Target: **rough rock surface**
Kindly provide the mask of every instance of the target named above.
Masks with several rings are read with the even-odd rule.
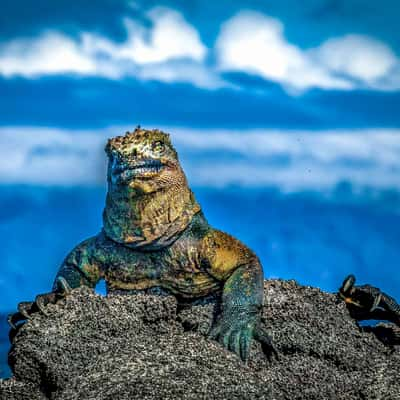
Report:
[[[76,290],[65,300],[47,307],[48,316],[37,314],[20,330],[10,357],[14,371],[14,378],[0,382],[0,399],[211,399],[400,399],[400,349],[386,346],[379,341],[372,332],[363,332],[349,316],[344,304],[337,302],[335,296],[310,287],[300,286],[293,281],[272,280],[265,283],[265,302],[263,322],[267,327],[280,354],[280,359],[268,360],[257,343],[253,345],[250,362],[246,366],[234,355],[204,336],[212,322],[214,308],[212,304],[179,307],[174,297],[163,297],[146,295],[101,297],[84,288]]]

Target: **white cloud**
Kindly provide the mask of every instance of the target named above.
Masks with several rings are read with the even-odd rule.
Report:
[[[389,47],[375,39],[360,35],[349,35],[330,39],[313,49],[303,49],[288,42],[284,35],[284,27],[280,21],[260,13],[248,11],[242,11],[224,23],[216,43],[216,49],[219,68],[223,71],[239,71],[259,75],[264,78],[281,83],[287,87],[302,90],[313,87],[340,89],[351,89],[362,86],[371,87],[378,89],[399,89],[398,79],[389,78],[392,85],[380,83],[384,79],[388,80],[391,73],[399,73],[393,69],[400,66],[400,61]]]
[[[155,64],[177,59],[188,59],[200,62],[204,59],[207,49],[202,43],[198,32],[185,20],[181,14],[168,8],[156,7],[148,12],[148,17],[153,25],[151,29],[145,27],[138,22],[129,18],[125,18],[124,22],[127,32],[127,40],[120,44],[111,41],[100,36],[89,33],[83,34],[83,45],[85,51],[90,54],[103,54],[108,55],[115,60],[129,60],[139,65],[150,64]]]
[[[284,26],[279,20],[254,11],[242,11],[223,23],[213,49],[215,57],[208,57],[209,50],[203,43],[197,30],[178,11],[164,7],[155,7],[145,14],[149,24],[128,17],[123,20],[127,35],[124,42],[116,42],[99,34],[84,31],[77,39],[55,31],[46,31],[37,37],[16,39],[0,44],[0,75],[11,77],[16,75],[32,78],[44,75],[69,73],[81,76],[100,76],[115,80],[129,75],[141,80],[156,80],[168,83],[182,82],[208,89],[224,87],[237,87],[224,78],[223,72],[238,71],[247,73],[280,83],[291,94],[314,88],[349,90],[360,88],[370,88],[378,90],[396,90],[400,88],[400,60],[387,45],[371,37],[353,34],[332,38],[313,48],[303,49],[287,40],[284,33]]]
[[[202,131],[174,129],[173,139],[184,158],[189,175],[199,184],[210,186],[224,186],[232,184],[240,184],[246,186],[274,186],[286,191],[292,191],[305,189],[318,190],[330,190],[343,181],[348,181],[357,187],[386,188],[394,188],[400,191],[400,130],[379,129],[375,130],[301,131],[267,130],[231,131]]]
[[[343,37],[330,39],[323,43],[317,50],[317,56],[320,62],[330,70],[339,73],[348,75],[366,82],[373,83],[377,80],[386,76],[399,62],[392,50],[382,42],[366,36],[354,35],[347,35]]]
[[[134,61],[139,64],[155,63],[180,58],[187,58],[198,61],[202,61],[206,55],[207,49],[202,43],[198,32],[189,24],[185,20],[181,14],[175,11],[159,7],[149,11],[149,16],[154,25],[150,40],[146,42],[145,35],[139,36],[135,39],[135,23],[127,24],[130,35],[134,39],[132,42],[132,53],[129,48],[125,49],[126,55],[131,54],[135,55]]]
[[[286,41],[283,34],[283,26],[280,21],[256,12],[247,12],[243,11],[223,24],[221,31],[216,43],[217,56],[221,70],[236,71],[242,71],[260,75],[266,79],[279,82],[299,88],[304,88],[315,86],[327,88],[331,87],[350,88],[351,84],[341,79],[332,77],[322,69],[312,63],[300,49]]]
[[[0,141],[2,149],[2,156],[0,160],[0,181],[4,183],[21,183],[66,185],[71,184],[99,184],[104,180],[105,162],[102,158],[102,151],[106,138],[106,133],[102,135],[91,131],[72,131],[58,129],[34,127],[11,128],[3,127],[0,131]]]
[[[347,181],[360,188],[367,187],[378,189],[393,188],[400,191],[400,130],[352,130],[311,132],[303,131],[262,130],[235,131],[231,130],[198,130],[178,128],[165,128],[171,135],[191,184],[218,187],[236,184],[247,186],[274,186],[284,191],[311,190],[330,191],[341,181]],[[86,184],[101,185],[105,184],[105,155],[103,149],[106,139],[126,131],[128,127],[113,127],[98,131],[74,131],[45,128],[20,127],[16,128],[0,128],[0,146],[2,150],[0,161],[0,183],[24,183],[62,185]]]
[[[222,68],[227,68],[234,67],[240,69],[249,69],[261,74],[274,80],[282,80],[287,74],[292,65],[300,65],[304,63],[302,55],[296,48],[285,42],[282,36],[283,28],[282,24],[278,20],[253,12],[243,12],[224,24],[216,45]]]
[[[79,38],[74,39],[54,31],[48,31],[35,38],[20,38],[0,45],[0,74],[6,77],[17,75],[32,78],[43,75],[71,73],[86,76],[95,75],[115,79],[125,76],[134,76],[141,80],[153,79],[168,82],[188,82],[201,87],[212,88],[220,86],[222,81],[217,75],[207,70],[202,62],[206,56],[207,49],[203,44],[197,31],[176,11],[166,8],[157,7],[150,10],[147,16],[152,26],[146,26],[132,19],[125,18],[124,22],[127,33],[126,41],[117,43],[97,34],[83,32]]]
[[[56,32],[47,32],[34,39],[16,39],[4,44],[0,48],[0,74],[9,77],[15,75],[21,75],[29,78],[39,75],[56,74],[69,73],[69,72],[88,75],[96,73],[96,63],[89,56],[82,52],[78,44],[66,36]]]

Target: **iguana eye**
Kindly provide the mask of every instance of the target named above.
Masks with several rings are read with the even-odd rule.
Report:
[[[156,141],[152,143],[152,150],[156,152],[161,153],[165,150],[165,146],[163,142],[161,141]]]

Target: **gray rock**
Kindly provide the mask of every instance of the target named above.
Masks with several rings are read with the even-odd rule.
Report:
[[[43,393],[41,389],[34,384],[27,382],[22,381],[18,381],[14,378],[9,378],[11,379],[0,380],[0,398],[6,400],[20,399],[39,400],[46,400],[48,399]]]
[[[371,333],[362,332],[350,317],[343,303],[337,303],[335,296],[310,287],[300,286],[293,281],[272,280],[265,283],[265,302],[263,322],[268,329],[281,358],[268,360],[257,342],[253,344],[250,362],[246,366],[236,356],[204,336],[213,320],[214,304],[181,307],[174,297],[149,295],[101,297],[84,288],[76,290],[65,300],[47,307],[48,315],[36,314],[18,333],[11,356],[15,377],[0,382],[0,399],[55,399],[64,400],[87,399],[344,399],[400,399],[400,349],[386,346]]]

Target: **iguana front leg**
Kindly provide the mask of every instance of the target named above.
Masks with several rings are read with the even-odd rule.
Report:
[[[258,340],[270,351],[275,352],[270,339],[267,333],[262,331],[259,323],[262,304],[262,276],[254,265],[238,267],[225,284],[222,299],[222,314],[217,324],[210,333],[211,337],[217,340],[226,348],[240,356],[243,361],[247,361],[249,357],[250,346],[253,338]]]
[[[79,245],[66,257],[57,274],[51,292],[38,295],[33,302],[22,302],[18,304],[18,312],[8,315],[8,322],[11,328],[9,335],[10,341],[12,342],[17,332],[22,324],[29,319],[32,314],[36,312],[46,313],[45,307],[49,304],[54,304],[59,300],[68,295],[72,289],[85,285],[85,286],[94,287],[100,278],[100,268],[92,261],[93,246],[94,238],[83,242]]]
[[[254,338],[260,341],[267,352],[277,354],[267,333],[260,327],[260,319],[263,302],[263,275],[261,266],[256,256],[246,247],[232,237],[220,231],[212,231],[206,239],[206,252],[210,266],[210,273],[215,277],[224,281],[222,300],[222,312],[220,318],[210,332],[210,336],[218,341],[226,348],[237,354],[244,362],[248,360],[251,343]]]

